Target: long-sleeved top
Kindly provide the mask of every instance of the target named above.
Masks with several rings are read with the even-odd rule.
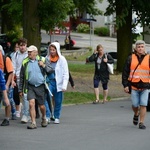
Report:
[[[13,68],[14,66],[14,74],[15,74],[18,79],[20,75],[20,72],[23,60],[28,56],[28,54],[26,50],[24,53],[22,53],[19,51],[15,52],[15,53],[12,58]]]
[[[105,61],[104,63],[103,59],[106,58],[106,54],[103,54],[102,58],[101,56],[101,61],[98,62],[99,57],[98,54],[94,54],[94,53],[89,57],[89,61],[91,62],[95,62],[95,69],[94,78],[100,77],[100,78],[102,82],[103,83],[107,83],[109,79],[109,73],[107,64],[108,63],[112,64],[113,62],[114,64],[114,60],[109,53],[108,55],[107,53],[107,59],[108,59],[107,63]]]

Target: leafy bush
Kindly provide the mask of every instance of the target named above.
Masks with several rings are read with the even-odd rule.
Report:
[[[108,28],[106,27],[96,27],[94,31],[94,34],[96,34],[100,36],[109,36],[109,32],[110,32]]]
[[[88,33],[90,29],[89,25],[87,24],[82,23],[78,25],[76,29],[77,29],[77,32],[82,33]]]

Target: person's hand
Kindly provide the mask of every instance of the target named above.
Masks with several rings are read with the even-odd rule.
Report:
[[[11,84],[12,87],[14,88],[16,86],[16,82],[13,80]]]
[[[23,92],[19,92],[19,96],[22,97],[23,97]]]
[[[62,89],[62,92],[65,92],[66,90],[67,89]]]
[[[109,59],[105,58],[103,60],[106,64],[108,60]]]
[[[5,89],[3,92],[4,100],[5,103],[7,107],[8,105],[9,107],[10,103],[7,95],[7,91]]]
[[[94,50],[94,54],[97,54],[99,52],[96,50]]]
[[[129,87],[128,86],[124,88],[124,91],[127,93],[129,93]]]
[[[41,65],[44,69],[45,65],[43,61],[39,61],[38,63],[40,67]]]

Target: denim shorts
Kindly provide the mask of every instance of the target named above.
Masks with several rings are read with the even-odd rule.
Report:
[[[145,89],[147,90],[133,90],[132,88],[131,94],[131,98],[132,104],[134,107],[143,106],[147,106],[148,100],[149,90]]]

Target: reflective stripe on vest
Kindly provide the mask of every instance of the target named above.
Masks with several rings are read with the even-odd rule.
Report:
[[[146,55],[143,59],[141,63],[141,65],[140,63],[136,70],[135,69],[138,64],[139,62],[137,56],[134,54],[133,53],[131,62],[130,71],[129,80],[132,80],[132,82],[139,82],[140,80],[145,83],[149,83],[150,81],[150,75],[149,60],[149,55]],[[135,73],[134,71],[135,70]]]

